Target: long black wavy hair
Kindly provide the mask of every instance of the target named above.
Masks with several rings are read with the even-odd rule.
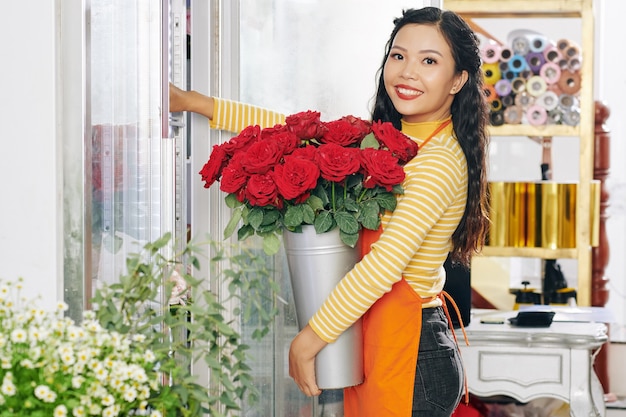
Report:
[[[434,7],[404,10],[402,16],[394,20],[394,28],[386,45],[384,58],[379,70],[378,86],[371,120],[392,122],[396,128],[401,129],[401,115],[395,108],[385,88],[383,77],[384,66],[395,38],[399,30],[407,24],[424,24],[436,26],[447,41],[455,61],[455,70],[457,74],[467,70],[468,80],[455,97],[451,106],[451,111],[454,133],[466,157],[468,168],[468,191],[467,202],[464,214],[452,237],[452,249],[450,254],[452,261],[468,266],[472,255],[480,250],[485,242],[489,221],[487,173],[487,150],[489,139],[486,130],[488,118],[488,108],[483,90],[483,78],[482,63],[480,58],[478,38],[463,19],[455,13]]]

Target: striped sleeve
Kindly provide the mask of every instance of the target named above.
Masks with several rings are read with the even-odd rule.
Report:
[[[343,278],[309,323],[315,332],[324,340],[332,343],[397,282],[403,277],[421,297],[429,297],[441,291],[445,278],[442,267],[450,248],[450,238],[464,213],[467,191],[467,169],[464,156],[455,139],[450,137],[446,145],[429,147],[425,153],[421,153],[404,168],[408,175],[404,182],[405,194],[399,197],[397,208],[387,219],[383,219],[384,231],[369,253]]]
[[[210,127],[214,129],[225,130],[235,133],[239,133],[246,127],[250,125],[260,125],[262,128],[269,127],[284,123],[285,119],[285,115],[264,108],[226,99],[218,98],[214,98],[214,114],[213,119],[209,120]]]

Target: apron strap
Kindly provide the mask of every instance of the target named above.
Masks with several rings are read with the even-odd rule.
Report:
[[[439,296],[442,301],[442,306],[444,310],[446,316],[448,320],[449,326],[454,339],[458,348],[458,340],[452,322],[448,307],[448,302],[452,305],[457,315],[458,320],[463,333],[466,345],[469,346],[469,342],[461,316],[461,313],[457,305],[452,297],[446,292],[442,291]],[[469,403],[469,394],[467,376],[465,372],[464,375],[465,403],[467,406]],[[462,363],[464,361],[459,348],[460,359]]]

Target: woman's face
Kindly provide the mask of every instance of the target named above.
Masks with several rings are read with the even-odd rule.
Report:
[[[467,73],[455,74],[455,62],[449,46],[437,27],[433,25],[417,24],[408,24],[401,28],[393,41],[390,53],[385,63],[383,77],[386,91],[390,97],[393,104],[406,122],[418,122],[442,120],[450,115],[450,108],[455,95],[467,80]]]

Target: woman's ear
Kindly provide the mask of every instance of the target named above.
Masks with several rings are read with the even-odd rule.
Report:
[[[469,76],[468,75],[468,71],[464,70],[458,75],[457,75],[454,83],[452,88],[451,89],[450,94],[454,94],[458,93],[467,81]]]

